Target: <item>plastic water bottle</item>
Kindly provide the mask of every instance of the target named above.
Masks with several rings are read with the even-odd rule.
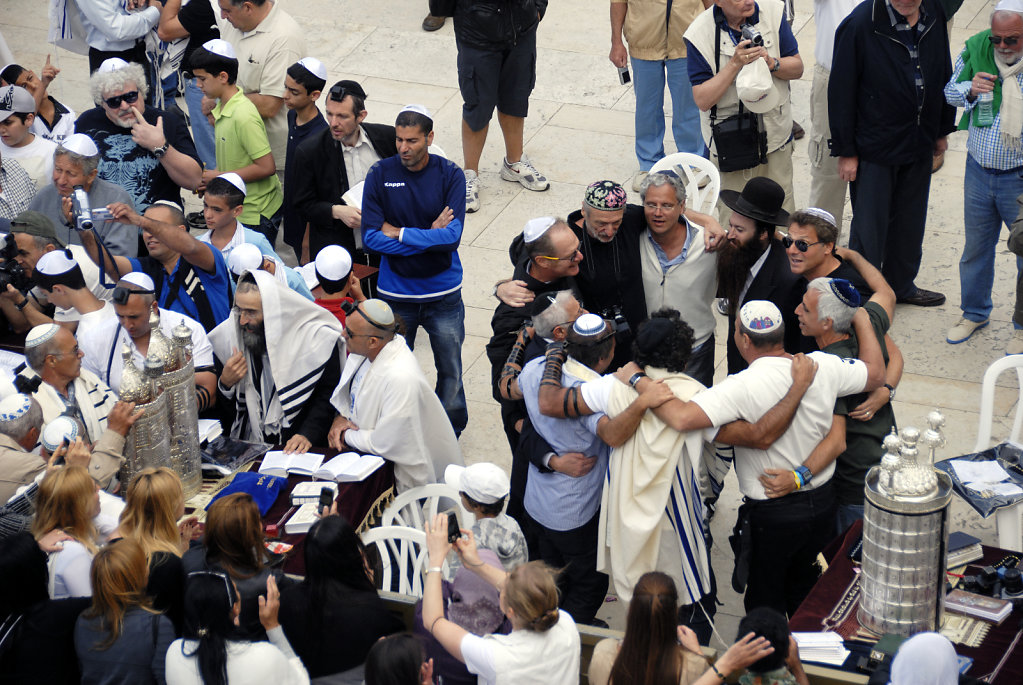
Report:
[[[977,124],[980,126],[991,126],[994,120],[993,105],[993,92],[985,92],[979,94],[977,108],[978,113],[977,118]]]

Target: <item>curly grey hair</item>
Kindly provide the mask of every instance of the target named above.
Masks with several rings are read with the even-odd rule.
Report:
[[[640,191],[641,199],[645,202],[648,188],[669,185],[673,187],[678,204],[683,204],[686,200],[686,189],[684,183],[675,173],[653,172],[647,175],[642,182]]]
[[[136,63],[129,63],[126,67],[107,72],[95,71],[90,77],[89,82],[90,94],[96,104],[101,105],[106,93],[126,88],[129,84],[133,84],[138,91],[141,99],[144,101],[148,93],[148,88],[143,67]]]

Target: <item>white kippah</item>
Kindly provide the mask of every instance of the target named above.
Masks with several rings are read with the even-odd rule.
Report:
[[[400,113],[408,111],[418,113],[428,118],[433,122],[433,116],[425,106],[418,104],[408,104],[401,109]]]
[[[26,349],[38,346],[53,338],[56,333],[60,330],[60,326],[53,323],[34,326],[28,333],[26,337],[25,344]]]
[[[327,70],[321,61],[313,57],[305,57],[297,62],[315,76],[326,81],[327,75]]]
[[[804,213],[812,215],[824,220],[832,226],[837,226],[836,221],[834,216],[829,212],[820,208],[814,207],[809,207],[802,210]],[[1019,1],[1023,2],[1023,0]]]
[[[315,272],[324,279],[332,281],[338,281],[346,277],[352,269],[352,260],[348,251],[340,245],[328,245],[320,250],[315,259]]]
[[[90,137],[81,133],[75,133],[65,138],[61,144],[64,149],[79,155],[86,157],[93,157],[99,154],[98,148]]]
[[[56,276],[66,273],[74,269],[78,265],[75,259],[69,256],[65,250],[53,250],[40,257],[36,264],[35,270],[43,275]]]
[[[214,54],[231,59],[237,59],[234,49],[230,43],[221,39],[212,39],[203,44],[202,48]]]
[[[526,243],[530,243],[534,242],[547,232],[556,222],[556,218],[549,216],[529,219],[526,223],[522,232],[523,238]]]
[[[369,299],[359,304],[362,310],[371,322],[383,326],[390,326],[394,324],[394,317],[393,312],[387,303],[378,299]]]
[[[228,172],[218,177],[229,182],[241,191],[243,195],[247,194],[246,184],[238,174],[233,172]]]
[[[253,271],[258,269],[263,263],[263,254],[257,246],[249,243],[245,243],[234,248],[231,252],[228,259],[230,271],[238,277],[248,270]]]
[[[995,6],[993,11],[1008,11],[1023,14],[1023,0],[1000,0]]]
[[[155,285],[151,277],[142,272],[133,271],[124,275],[120,280],[129,283],[146,290],[151,290],[155,291]]]
[[[743,325],[750,331],[756,334],[766,334],[780,327],[783,322],[782,314],[776,305],[769,301],[761,300],[755,300],[746,303],[740,310],[740,319]]]
[[[121,58],[113,57],[102,62],[97,71],[101,73],[106,73],[115,71],[129,66],[127,62]]]
[[[76,421],[70,417],[62,415],[55,418],[44,427],[40,437],[40,441],[45,449],[51,454],[60,448],[65,438],[72,443],[79,435],[78,425]]]
[[[13,421],[25,415],[31,409],[31,400],[28,396],[18,393],[9,396],[0,401],[0,421]]]
[[[158,206],[163,206],[171,208],[179,212],[184,212],[182,206],[178,203],[171,200],[161,199],[153,202],[149,207]]]
[[[605,322],[599,315],[588,313],[578,317],[573,326],[573,329],[577,334],[585,336],[594,336],[599,334],[605,329]]]

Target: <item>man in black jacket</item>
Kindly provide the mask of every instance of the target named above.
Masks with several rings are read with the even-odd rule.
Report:
[[[364,181],[369,170],[376,161],[397,154],[394,127],[390,125],[366,123],[365,92],[358,82],[343,79],[331,87],[325,105],[328,127],[301,144],[295,153],[294,190],[294,204],[310,225],[309,248],[312,258],[325,246],[335,244],[345,247],[356,264],[370,264],[370,256],[363,252],[360,232],[361,208],[346,203],[341,197],[352,187]],[[379,257],[374,256],[373,266],[379,264]]]
[[[954,130],[954,109],[946,103],[942,92],[952,73],[945,14],[936,0],[871,0],[860,4],[838,28],[828,97],[831,122],[831,155],[838,157],[839,176],[850,184],[853,213],[849,245],[878,268],[895,291],[898,302],[922,306],[938,306],[946,301],[943,294],[918,288],[914,282],[920,267],[933,157],[947,149],[947,134]]]

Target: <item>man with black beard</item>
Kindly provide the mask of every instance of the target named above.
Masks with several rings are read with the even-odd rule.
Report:
[[[266,271],[247,271],[239,279],[232,316],[209,334],[217,358],[223,362],[223,371],[217,383],[218,394],[234,404],[237,415],[231,428],[231,437],[283,445],[286,452],[306,452],[314,445],[324,446],[334,413],[329,400],[339,380],[343,355],[340,324],[332,314],[292,290]]]
[[[805,281],[791,270],[785,248],[775,237],[776,226],[789,226],[789,213],[782,209],[784,191],[778,183],[766,177],[755,177],[746,183],[741,193],[722,189],[720,196],[723,203],[732,210],[726,244],[718,254],[718,295],[727,299],[729,328],[727,343],[727,370],[730,375],[743,370],[749,365],[739,353],[734,340],[736,312],[749,300],[766,300],[775,304],[782,313],[785,325],[784,350],[791,354],[800,352],[801,337],[795,312],[805,291]]]

